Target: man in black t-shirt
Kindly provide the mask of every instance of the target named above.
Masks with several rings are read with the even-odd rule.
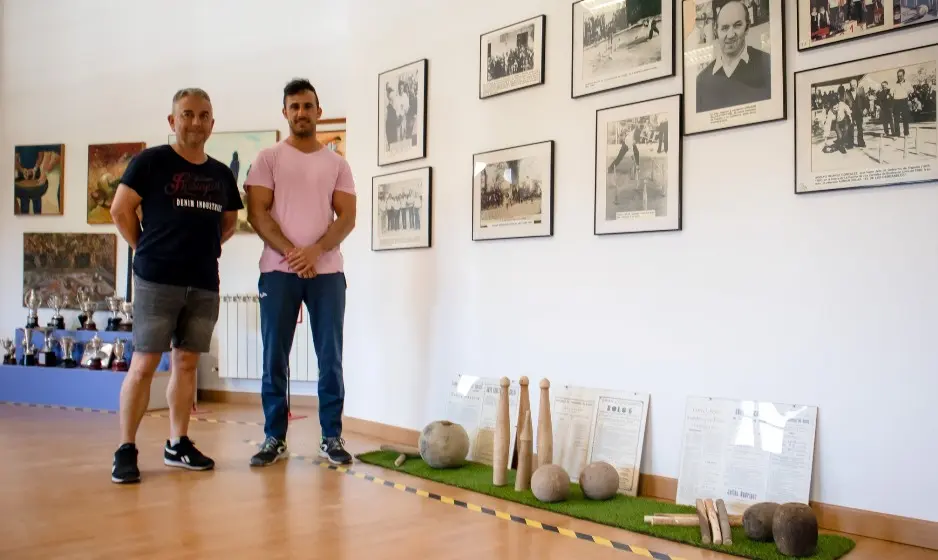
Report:
[[[168,120],[178,140],[173,144],[151,147],[136,156],[126,169],[110,209],[113,220],[123,237],[134,250],[133,357],[121,391],[120,415],[122,440],[113,460],[112,481],[119,483],[140,481],[135,442],[137,428],[147,408],[152,378],[164,352],[172,350],[172,370],[169,392],[171,434],[164,448],[164,464],[194,470],[212,469],[215,462],[198,451],[187,436],[199,355],[208,352],[219,309],[219,287],[218,264],[222,245],[235,231],[238,210],[243,208],[236,181],[229,167],[205,154],[204,147],[214,125],[211,102],[205,91],[193,88],[179,91],[173,98],[173,111]],[[142,210],[142,223],[138,220],[137,209]]]

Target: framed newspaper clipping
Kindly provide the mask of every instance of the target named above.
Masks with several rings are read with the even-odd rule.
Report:
[[[684,130],[687,135],[782,120],[787,117],[785,64],[784,11],[782,0],[682,0],[684,28]]]
[[[938,44],[806,70],[795,73],[795,194],[859,188],[889,186],[938,180],[938,155],[936,151],[936,68],[938,64]]]

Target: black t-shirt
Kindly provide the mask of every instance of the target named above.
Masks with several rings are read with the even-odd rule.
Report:
[[[241,210],[243,206],[233,173],[227,166],[210,157],[203,164],[194,164],[183,158],[169,144],[148,148],[133,158],[120,181],[141,195],[142,227],[133,262],[133,272],[143,279],[152,282],[219,291],[218,260],[221,254],[221,229],[223,212]]]

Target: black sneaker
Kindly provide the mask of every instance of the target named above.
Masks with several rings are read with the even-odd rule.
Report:
[[[339,437],[331,437],[327,438],[323,438],[320,447],[319,455],[329,460],[331,463],[339,465],[344,464],[350,464],[352,461],[352,457],[343,447],[345,442]]]
[[[191,470],[209,470],[214,468],[215,462],[210,458],[205,456],[195,447],[193,442],[187,436],[183,436],[175,446],[171,445],[168,439],[164,448],[164,463],[168,466],[179,467]]]
[[[287,448],[286,442],[270,435],[262,445],[260,451],[250,458],[250,466],[267,466],[283,458],[287,458],[289,454]]]
[[[128,443],[120,446],[115,453],[112,469],[112,481],[116,483],[132,483],[140,481],[140,472],[137,465],[138,450],[133,443]]]

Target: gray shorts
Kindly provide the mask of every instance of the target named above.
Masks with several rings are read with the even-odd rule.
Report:
[[[133,339],[134,351],[158,353],[170,351],[171,347],[198,353],[209,353],[213,333],[219,314],[219,293],[207,290],[149,282],[135,275],[133,298]]]

